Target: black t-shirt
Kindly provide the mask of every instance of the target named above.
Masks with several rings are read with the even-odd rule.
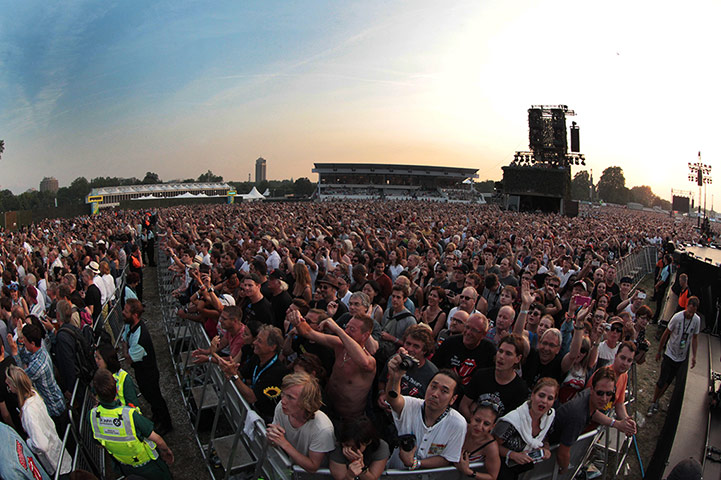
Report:
[[[529,393],[526,383],[520,376],[516,375],[514,379],[506,385],[502,385],[497,382],[495,376],[495,368],[486,368],[476,370],[468,384],[465,388],[465,395],[474,402],[479,402],[484,400],[488,400],[492,401],[500,406],[499,417],[514,410],[520,406],[527,398]]]
[[[264,297],[256,303],[251,303],[247,298],[243,303],[243,322],[246,323],[250,320],[256,320],[264,324],[275,325],[273,310],[271,303]]]
[[[85,295],[85,305],[93,307],[92,317],[94,321],[97,319],[101,312],[102,307],[101,298],[101,293],[98,287],[94,283],[87,288]]]
[[[339,299],[334,300],[338,306],[336,313],[333,316],[333,320],[338,321],[344,314],[348,313],[348,309],[344,303]],[[327,309],[328,302],[323,299],[315,301],[313,301],[310,304],[311,308],[315,308],[323,310]]]
[[[609,302],[608,311],[609,314],[615,314],[619,304],[623,302],[619,294],[617,294],[612,296]]]
[[[557,409],[553,427],[549,437],[550,443],[559,443],[566,446],[572,446],[590,423],[593,412],[590,411],[589,404],[590,389],[586,389],[579,393],[571,400],[563,404]]]
[[[522,367],[523,378],[527,385],[532,388],[540,378],[546,377],[555,378],[560,384],[564,381],[565,375],[561,367],[562,357],[559,353],[552,361],[545,365],[542,364],[537,349],[531,349],[527,360]]]
[[[283,325],[287,310],[292,302],[292,298],[287,291],[283,291],[278,295],[269,298],[272,307],[274,320],[274,325],[283,330]]]
[[[496,351],[495,345],[490,340],[482,339],[480,344],[475,348],[471,350],[466,347],[463,343],[463,335],[459,334],[451,337],[443,342],[432,359],[434,364],[440,369],[446,368],[450,368],[456,371],[461,378],[464,385],[467,385],[476,369],[492,367],[494,364],[494,358]]]
[[[245,365],[240,373],[246,384],[249,385],[255,394],[256,400],[253,407],[256,412],[267,424],[272,422],[275,408],[280,399],[281,386],[283,377],[288,373],[287,369],[279,359],[275,357],[263,365],[259,365],[260,361],[256,354]]]
[[[402,377],[400,382],[401,386],[400,391],[401,395],[414,397],[423,399],[428,385],[439,369],[430,360],[426,360],[422,367],[415,367],[405,372]],[[388,369],[386,364],[383,369],[379,378],[379,382],[387,382],[388,376]]]

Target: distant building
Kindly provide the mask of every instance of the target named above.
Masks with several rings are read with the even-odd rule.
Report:
[[[44,177],[40,184],[40,192],[49,192],[54,194],[58,192],[59,187],[58,180],[53,177]]]
[[[261,157],[256,160],[255,167],[255,183],[258,184],[266,180],[266,174],[267,164],[266,160]]]

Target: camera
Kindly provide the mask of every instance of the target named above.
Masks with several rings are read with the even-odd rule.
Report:
[[[398,436],[398,444],[400,449],[407,452],[411,451],[414,447],[416,443],[415,434],[407,434]]]
[[[401,361],[398,368],[402,370],[407,371],[413,368],[419,364],[418,360],[408,355],[404,354],[400,354],[401,357]]]
[[[645,342],[640,342],[638,346],[638,350],[641,351],[645,352],[649,350],[649,345]]]
[[[608,331],[609,329],[610,331],[611,325],[610,323],[605,323],[605,321],[602,325],[604,329]]]

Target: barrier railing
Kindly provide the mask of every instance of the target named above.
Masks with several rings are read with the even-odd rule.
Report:
[[[176,313],[181,304],[170,294],[181,285],[176,274],[168,270],[170,260],[162,249],[158,249],[158,289],[160,296],[164,328],[176,376],[195,437],[209,473],[214,478],[228,478],[239,473],[257,478],[262,477],[283,480],[288,480],[292,477],[291,462],[284,452],[268,447],[265,424],[255,413],[233,383],[228,381],[216,364],[195,364],[191,357],[192,350],[200,348],[208,348],[210,341],[201,324],[179,318]],[[206,411],[213,412],[213,421],[209,433],[204,431],[201,415]]]
[[[567,480],[575,477],[587,456],[591,446],[602,432],[598,430],[592,430],[580,436],[570,450],[570,464],[565,474],[559,476],[556,464],[556,452],[558,445],[551,446],[551,458],[535,465],[533,469],[520,475],[517,480],[535,480],[552,479]],[[453,466],[412,471],[404,470],[388,469],[381,475],[380,479],[407,480],[460,480],[468,478]],[[312,474],[306,472],[298,466],[293,466],[293,480],[332,479],[329,469],[323,468]],[[483,466],[482,462],[469,465],[475,470]]]
[[[95,405],[95,399],[90,390],[89,386],[83,384],[78,377],[75,382],[68,410],[69,421],[63,436],[63,451],[67,448],[71,441],[75,446],[72,453],[68,450],[71,455],[73,469],[82,469],[91,472],[99,478],[104,478],[106,469],[105,460],[105,450],[93,437],[90,425],[86,420],[88,413]],[[121,273],[119,285],[103,306],[101,314],[93,326],[94,337],[96,341],[95,346],[99,343],[101,331],[106,330],[110,334],[115,345],[117,345],[123,325],[120,303],[121,294],[126,285],[125,280],[126,269]],[[62,456],[57,465],[54,479],[59,480]]]
[[[645,275],[653,273],[657,260],[658,248],[653,245],[647,245],[634,252],[623,257],[615,264],[616,270],[616,276],[617,280],[625,276],[632,277],[634,286],[641,281]]]

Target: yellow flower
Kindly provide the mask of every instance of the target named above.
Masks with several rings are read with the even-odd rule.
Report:
[[[279,387],[275,386],[271,386],[264,389],[263,392],[268,398],[273,399],[277,398],[281,393],[281,391]]]

